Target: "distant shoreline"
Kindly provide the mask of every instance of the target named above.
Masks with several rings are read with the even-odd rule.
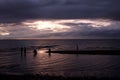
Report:
[[[1,40],[120,40],[120,38],[95,38],[97,39],[93,38],[62,38],[64,39],[58,38],[53,38],[55,39],[51,38],[46,39],[48,38],[17,38],[11,39],[13,38],[9,39],[0,39]]]

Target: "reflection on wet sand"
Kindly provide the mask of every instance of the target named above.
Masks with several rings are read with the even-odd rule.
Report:
[[[79,76],[79,74],[82,75],[81,71],[82,73],[83,71],[83,75],[90,74],[94,74],[94,73],[98,75],[98,76],[102,73],[104,73],[104,75],[111,74],[113,74],[109,72],[109,71],[105,73],[100,70],[102,69],[106,69],[104,70],[108,69],[112,64],[109,63],[113,62],[108,60],[110,60],[108,54],[107,56],[97,55],[81,55],[77,57],[72,55],[69,55],[69,51],[68,52],[68,54],[63,54],[62,52],[66,52],[68,51],[62,51],[61,50],[61,54],[55,54],[51,51],[55,50],[52,48],[43,48],[39,49],[33,48],[34,49],[29,49],[26,47],[21,47],[21,53],[22,57],[20,58],[22,58],[21,62],[19,62],[21,68],[20,72],[21,71],[23,70],[23,72],[26,71],[35,73],[38,72],[43,72],[47,74],[47,72],[50,74],[55,73],[55,74],[59,72],[58,76],[60,73],[64,75],[65,74],[69,75],[70,72],[72,76],[73,74],[74,76],[74,74]],[[76,52],[80,52],[79,51],[78,49],[77,50],[75,49]],[[97,72],[93,71],[95,70],[99,72]],[[91,72],[88,71],[91,70]],[[118,71],[114,72],[117,73],[117,72]],[[76,46],[77,49],[78,47]],[[70,53],[72,53],[71,51]],[[51,55],[52,53],[52,57]],[[115,63],[114,61],[113,63]],[[74,72],[75,70],[75,74]],[[77,72],[78,70],[78,74]],[[27,56],[24,56],[25,55]],[[107,68],[106,67],[107,65]]]

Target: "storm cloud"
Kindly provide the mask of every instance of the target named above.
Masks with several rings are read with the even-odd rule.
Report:
[[[88,19],[84,20],[78,19],[70,19],[68,20],[53,20],[35,21],[31,21],[23,22],[26,24],[18,25],[14,26],[16,27],[11,27],[16,24],[12,24],[11,22],[11,25],[4,25],[7,27],[0,27],[0,39],[4,39],[25,38],[45,38],[50,39],[50,38],[54,39],[58,38],[62,39],[74,38],[85,39],[83,38],[92,39],[90,38],[97,39],[119,39],[120,37],[120,22],[118,21],[104,20],[92,19],[94,20]],[[3,26],[2,24],[1,26]]]
[[[0,39],[13,38],[62,38],[60,37],[65,38],[120,38],[120,0],[0,0]]]
[[[0,23],[19,23],[28,20],[33,19],[31,20],[38,19],[85,19],[98,18],[102,18],[116,20],[120,20],[120,0],[0,0]]]
[[[51,37],[53,38],[57,37],[58,39],[59,37],[66,38],[77,38],[82,39],[86,38],[84,39],[88,38],[86,39],[92,39],[90,38],[94,39],[98,39],[96,38],[101,39],[119,39],[120,37],[120,25],[119,27],[120,23],[120,22],[112,22],[111,24],[107,25],[100,24],[102,25],[98,24],[95,24],[91,22],[92,23],[88,22],[86,23],[80,22],[76,23],[72,22],[74,23],[63,23],[63,25],[66,25],[71,27],[69,31],[68,32],[60,33],[54,33],[47,35],[41,36],[43,37],[49,37],[49,35],[51,39]],[[36,36],[39,37],[40,37],[40,36]]]

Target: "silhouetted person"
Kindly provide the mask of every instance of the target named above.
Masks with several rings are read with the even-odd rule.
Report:
[[[24,56],[26,56],[26,47],[24,47]]]
[[[23,47],[21,47],[21,57],[23,53]]]
[[[77,43],[76,48],[76,50],[79,51],[79,47]]]
[[[76,48],[76,53],[78,57],[79,51],[79,47],[77,43]]]
[[[49,47],[48,52],[49,56],[51,56],[51,49]]]
[[[22,57],[24,50],[23,52],[23,47],[21,47],[21,55]]]
[[[37,54],[37,50],[35,48],[33,51],[34,55],[33,54],[34,58]]]

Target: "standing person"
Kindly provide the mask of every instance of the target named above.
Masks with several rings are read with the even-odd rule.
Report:
[[[23,54],[23,47],[21,47],[21,57]]]
[[[77,43],[76,48],[76,50],[79,51],[79,47]]]
[[[34,55],[33,54],[34,58],[37,54],[37,50],[35,48],[33,51]]]
[[[26,47],[24,47],[24,56],[26,56]]]
[[[49,47],[48,51],[50,57],[51,55],[51,49]]]

